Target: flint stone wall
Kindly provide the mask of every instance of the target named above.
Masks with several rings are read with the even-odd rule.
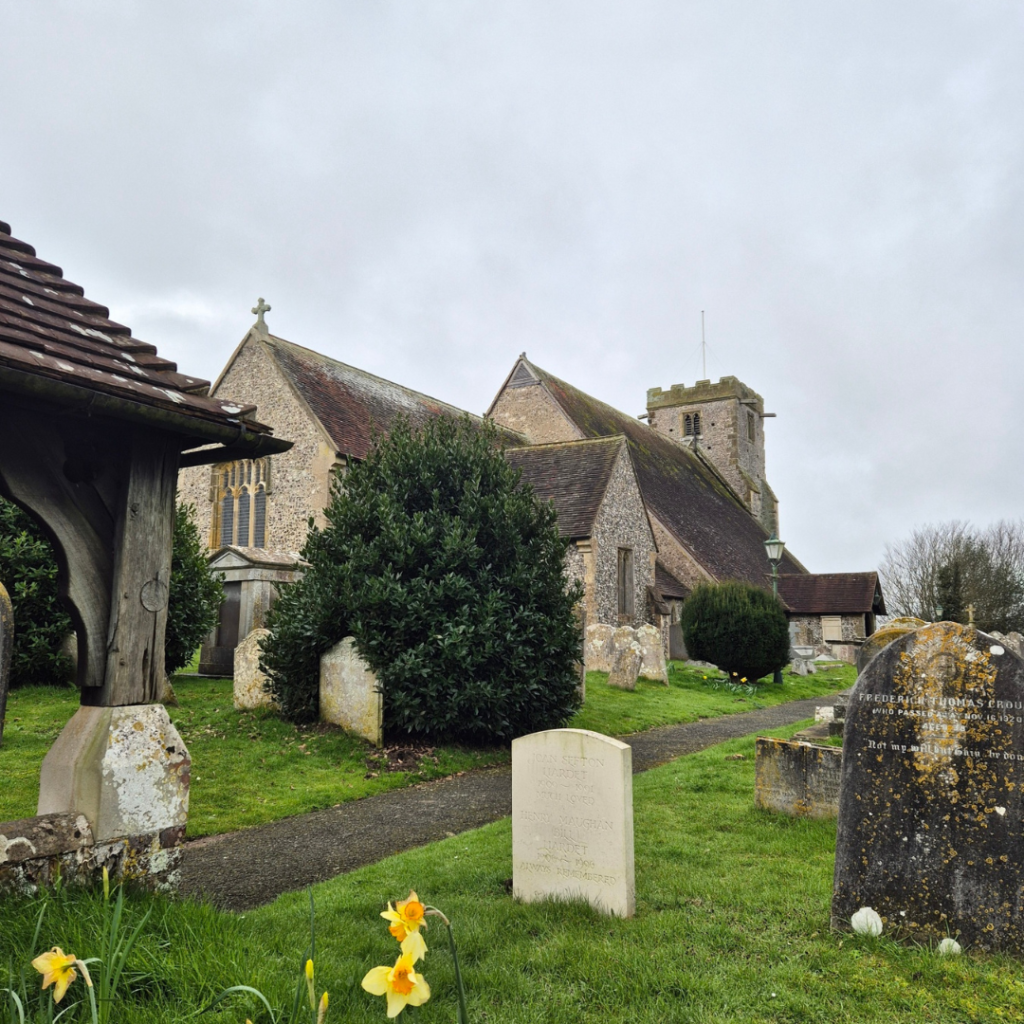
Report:
[[[842,761],[842,748],[759,737],[756,741],[755,770],[755,806],[761,809],[794,817],[821,818],[835,818],[838,814]]]
[[[29,895],[54,884],[59,876],[62,884],[99,884],[104,866],[112,879],[134,883],[149,890],[168,891],[176,889],[179,878],[184,827],[100,843],[95,842],[88,820],[82,814],[58,813],[0,823],[0,894]]]

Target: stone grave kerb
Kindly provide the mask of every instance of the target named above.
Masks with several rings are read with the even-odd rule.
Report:
[[[856,910],[869,905],[881,915],[888,933],[933,943],[951,935],[967,946],[1024,954],[1024,907],[1020,851],[1024,846],[1024,662],[998,641],[972,627],[939,622],[919,628],[894,641],[874,657],[859,678],[851,696],[846,719],[832,909],[832,927],[845,928]]]

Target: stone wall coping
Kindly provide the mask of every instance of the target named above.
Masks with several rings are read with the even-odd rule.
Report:
[[[85,815],[73,813],[52,813],[0,823],[0,864],[15,864],[38,858],[52,856],[73,851],[93,845],[93,834]]]

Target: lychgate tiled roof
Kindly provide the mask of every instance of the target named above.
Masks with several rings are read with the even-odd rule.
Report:
[[[780,575],[778,582],[779,594],[789,610],[796,614],[855,614],[868,613],[887,614],[877,572],[851,573]]]
[[[290,381],[331,438],[338,452],[363,460],[370,451],[374,432],[387,433],[397,418],[404,415],[415,428],[440,415],[458,417],[469,415],[471,420],[481,424],[482,419],[451,405],[275,336],[265,335],[263,339],[286,378]],[[506,431],[508,441],[521,444],[523,439]]]
[[[739,579],[761,586],[769,585],[770,569],[764,546],[767,534],[711,466],[689,448],[635,419],[569,385],[521,357],[513,376],[518,375],[518,386],[528,386],[519,371],[524,367],[540,386],[545,387],[568,417],[585,436],[592,437],[625,434],[640,487],[649,510],[716,580]],[[779,568],[786,573],[802,573],[804,567],[787,552]]]
[[[283,450],[291,445],[272,438],[270,429],[250,418],[256,407],[208,397],[209,382],[177,372],[176,364],[157,355],[154,346],[131,336],[130,328],[111,320],[107,308],[84,297],[83,288],[65,279],[61,268],[37,258],[33,247],[11,236],[10,225],[0,221],[0,390],[32,394],[58,401],[80,390],[90,396],[93,411],[148,421],[191,437],[195,443],[264,434],[263,451]]]
[[[607,489],[616,460],[625,447],[625,439],[621,436],[514,448],[506,450],[506,458],[516,468],[521,470],[523,481],[529,483],[540,500],[553,502],[558,516],[559,533],[564,537],[577,539],[591,536],[596,516]]]

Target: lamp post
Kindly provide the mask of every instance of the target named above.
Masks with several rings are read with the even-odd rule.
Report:
[[[773,530],[771,537],[765,543],[766,553],[772,568],[772,574],[773,596],[778,600],[778,566],[784,555],[785,543],[778,538]],[[780,669],[776,669],[773,676],[773,682],[782,685],[782,674]]]

